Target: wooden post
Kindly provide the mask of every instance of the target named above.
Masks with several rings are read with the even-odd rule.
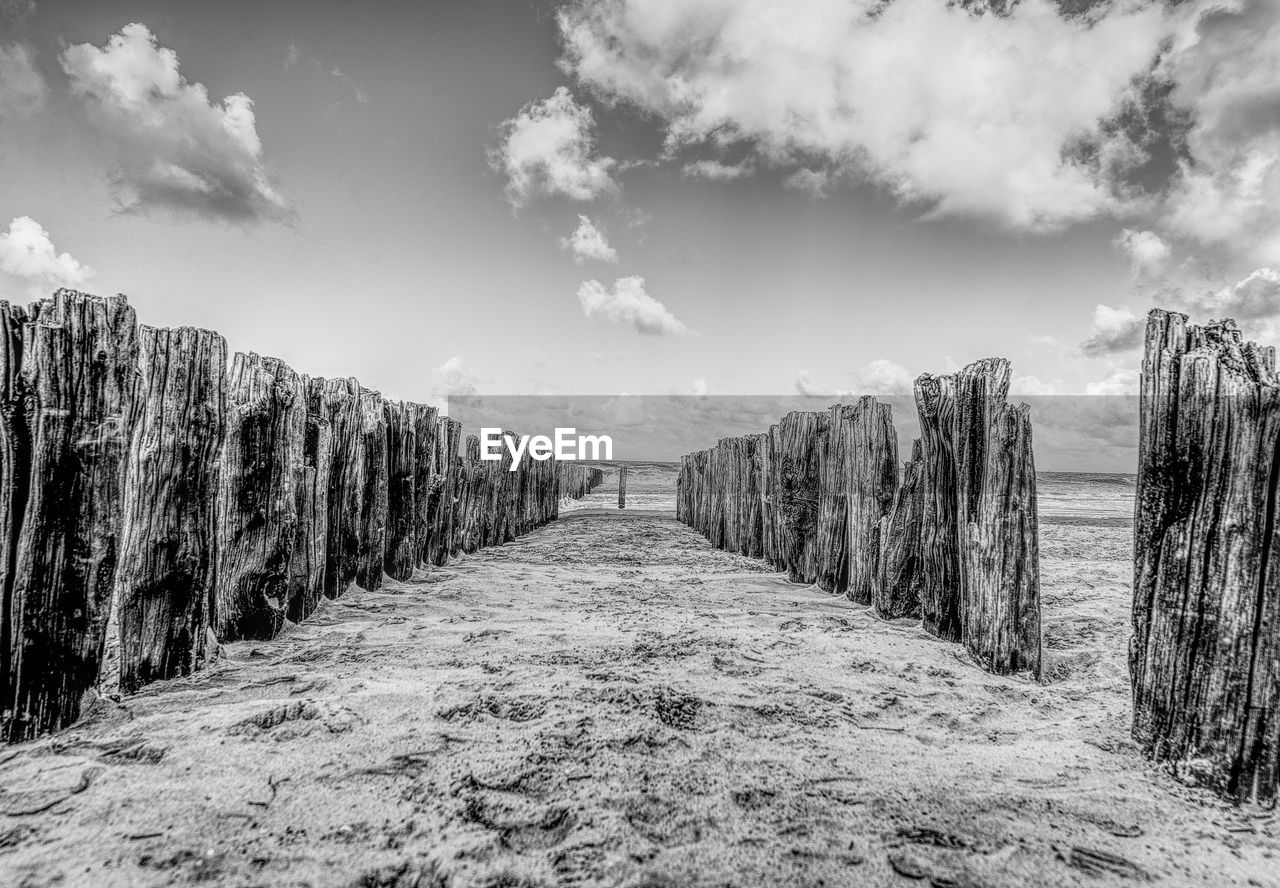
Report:
[[[388,494],[388,429],[382,396],[375,391],[360,389],[359,406],[363,439],[363,479],[359,531],[360,547],[355,581],[363,590],[373,591],[382,587],[387,536]]]
[[[308,382],[309,413],[313,412],[328,422],[330,439],[328,500],[327,509],[326,557],[323,581],[324,595],[331,599],[342,595],[356,579],[360,554],[360,521],[364,483],[364,441],[360,408],[360,386],[355,378],[317,379]]]
[[[1001,674],[1026,669],[1039,676],[1041,665],[1040,615],[1036,499],[1029,407],[1006,404],[1011,371],[1007,360],[992,358],[970,364],[950,377],[921,376],[915,385],[924,441],[926,494],[922,527],[922,549],[926,565],[925,628],[938,634],[953,631],[957,622],[961,640],[984,667]]]
[[[286,618],[293,622],[300,622],[314,613],[325,593],[328,559],[329,507],[330,489],[335,480],[332,470],[333,448],[333,429],[323,403],[322,389],[315,384],[324,380],[313,380],[304,375],[300,378],[305,401],[303,464],[296,490],[298,519],[296,540],[290,566],[290,595],[286,609]]]
[[[61,289],[53,297],[33,304],[27,312],[0,302],[0,365],[4,370],[0,453],[5,457],[0,524],[3,530],[3,662],[0,687],[0,732],[10,742],[20,741],[67,725],[78,719],[82,696],[98,679],[115,576],[125,473],[138,380],[135,314],[122,296],[101,298]]]
[[[406,402],[387,401],[384,405],[384,419],[387,430],[387,445],[388,485],[384,569],[386,574],[397,580],[404,581],[411,578],[415,565],[415,459],[417,454],[416,419],[413,405]]]
[[[226,434],[223,448],[218,501],[218,569],[214,626],[221,640],[273,638],[281,629],[292,592],[290,566],[297,540],[299,518],[297,492],[303,478],[306,407],[300,377],[282,361],[253,354],[236,353],[229,380]]]
[[[619,468],[618,497],[618,509],[625,509],[626,501],[626,491],[628,467],[622,464]]]
[[[827,440],[829,419],[826,413],[793,412],[786,415],[776,427],[774,446],[777,456],[775,491],[778,499],[779,529],[778,552],[791,581],[808,584],[816,582],[818,573],[818,538],[817,527],[820,493],[819,463]]]
[[[215,595],[218,470],[225,429],[228,348],[219,334],[192,328],[162,329],[139,327],[139,363],[141,374],[137,419],[130,447],[122,517],[122,534],[115,592],[118,604],[120,687],[131,693],[147,683],[193,672],[205,659]]]
[[[1156,310],[1148,316],[1141,384],[1139,460],[1135,530],[1135,577],[1130,665],[1134,696],[1133,735],[1147,755],[1232,800],[1274,805],[1280,790],[1280,542],[1276,529],[1277,501],[1280,494],[1280,381],[1276,377],[1274,351],[1244,341],[1232,320],[1192,327],[1184,315]]]
[[[438,429],[437,408],[419,404],[413,404],[415,435],[414,473],[415,505],[414,519],[415,565],[430,564],[430,550],[432,490],[437,480],[434,472],[434,454]]]
[[[427,549],[429,563],[436,566],[445,564],[452,550],[456,492],[459,480],[455,467],[462,425],[456,420],[446,417],[438,417],[432,456],[433,461],[432,480],[428,506],[430,533]]]
[[[960,601],[960,543],[958,534],[956,457],[954,447],[955,405],[954,387],[952,377],[924,374],[915,381],[915,397],[921,429],[924,460],[922,474],[923,506],[921,528],[922,620],[925,630],[945,640],[959,641],[961,636]]]
[[[850,483],[848,503],[848,531],[849,564],[847,598],[862,604],[871,605],[878,574],[881,522],[891,506],[898,482],[897,437],[889,405],[878,403],[874,397],[863,397],[857,402],[842,429],[848,440]]]
[[[924,582],[921,553],[921,528],[924,505],[922,479],[924,458],[921,439],[914,439],[911,459],[905,464],[901,485],[896,492],[889,513],[882,519],[880,536],[881,550],[878,574],[872,602],[877,614],[886,619],[920,616],[922,589]]]

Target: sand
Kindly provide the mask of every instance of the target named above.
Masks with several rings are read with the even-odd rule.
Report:
[[[0,885],[526,886],[1115,885],[1277,885],[1280,827],[1273,812],[1228,806],[1144,763],[1130,743],[1127,671],[1130,529],[1106,509],[1054,509],[1052,492],[1042,498],[1046,681],[990,676],[974,666],[958,646],[932,639],[910,621],[882,622],[858,605],[786,581],[752,560],[717,551],[669,515],[669,478],[638,472],[628,494],[650,510],[616,511],[616,492],[598,492],[577,511],[523,539],[370,594],[356,589],[272,642],[230,644],[210,670],[129,698],[101,698],[83,723],[54,737],[0,752]]]

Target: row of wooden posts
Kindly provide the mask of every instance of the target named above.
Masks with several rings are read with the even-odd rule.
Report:
[[[479,460],[479,440],[470,436],[461,455],[461,424],[428,406],[385,399],[353,378],[321,379],[299,374],[277,359],[237,353],[228,371],[226,341],[210,330],[139,327],[124,297],[101,298],[65,290],[25,308],[0,301],[0,734],[11,743],[68,725],[79,716],[83,696],[99,681],[112,605],[119,630],[119,682],[125,692],[198,669],[218,641],[270,638],[355,584],[372,591],[387,577],[408,580],[416,568],[511,540],[556,517],[561,497],[582,497],[604,480],[600,469],[526,458],[513,473],[508,452],[499,461]]]
[[[791,412],[764,433],[723,439],[711,448],[681,458],[676,516],[721,548],[761,558],[795,582],[813,584],[871,607],[884,618],[921,617],[926,630],[942,638],[962,642],[984,667],[999,673],[1042,670],[1036,493],[1029,407],[1006,403],[1011,367],[1004,359],[986,359],[944,376],[921,375],[914,388],[922,433],[900,475],[897,440],[890,407],[869,396],[819,412]]]

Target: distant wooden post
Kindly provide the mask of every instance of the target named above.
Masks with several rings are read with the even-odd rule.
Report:
[[[437,480],[434,471],[434,453],[438,431],[437,408],[419,404],[413,404],[415,435],[414,476],[415,501],[414,512],[414,560],[416,565],[430,564],[430,551],[432,489]]]
[[[772,431],[776,431],[774,446],[778,457],[776,467],[779,522],[779,552],[791,581],[806,584],[815,583],[818,575],[818,520],[821,484],[819,471],[821,456],[826,446],[830,420],[826,413],[793,412],[786,415]]]
[[[236,353],[228,384],[228,408],[218,496],[218,566],[215,625],[220,640],[273,638],[282,628],[291,591],[290,566],[297,540],[298,510],[297,490],[303,475],[306,410],[300,376],[280,360],[252,354]]]
[[[82,697],[98,678],[116,569],[125,475],[138,382],[136,320],[124,297],[101,298],[61,289],[25,310],[0,301],[0,365],[5,377],[0,386],[0,485],[0,582],[0,734],[13,743],[68,725],[78,718]]]
[[[388,485],[384,569],[387,575],[403,582],[411,578],[415,565],[415,489],[416,425],[413,405],[402,401],[389,401],[384,403],[384,419],[387,430],[387,447]]]
[[[921,528],[924,505],[922,482],[923,455],[921,439],[914,440],[911,460],[905,464],[901,485],[896,492],[891,508],[882,520],[880,537],[881,551],[877,578],[872,603],[878,615],[886,619],[920,616],[922,589],[925,581],[921,560]]]
[[[139,363],[141,374],[137,420],[131,442],[123,506],[120,556],[116,579],[118,610],[120,687],[130,693],[150,682],[192,673],[205,658],[215,595],[218,470],[225,429],[227,374],[227,346],[220,334],[192,328],[161,329],[139,327]]]
[[[309,412],[314,412],[328,423],[330,444],[327,512],[326,555],[323,582],[324,595],[331,599],[342,595],[356,579],[360,555],[360,523],[364,482],[364,439],[360,407],[360,386],[355,378],[311,379],[308,384]]]
[[[328,563],[329,501],[334,480],[332,469],[333,449],[333,429],[324,406],[320,388],[304,374],[301,378],[305,404],[303,463],[296,490],[298,518],[296,541],[290,565],[290,597],[287,603],[286,618],[293,622],[300,622],[314,613],[325,593],[326,573]]]
[[[363,481],[359,529],[359,554],[355,581],[363,590],[372,591],[382,587],[387,536],[388,496],[388,428],[382,396],[377,392],[362,388],[359,395],[359,406],[363,444]]]
[[[1130,663],[1134,702],[1133,735],[1150,758],[1168,763],[1186,779],[1202,782],[1231,800],[1274,804],[1280,794],[1280,546],[1276,519],[1280,497],[1280,389],[1273,350],[1244,341],[1232,320],[1193,327],[1185,315],[1156,310],[1148,317],[1141,385],[1133,621]]]
[[[625,509],[626,503],[626,492],[628,467],[622,464],[619,468],[618,497],[618,509]]]

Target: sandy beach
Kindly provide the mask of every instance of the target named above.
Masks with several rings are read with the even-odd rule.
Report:
[[[0,753],[0,885],[483,886],[931,885],[936,886],[1277,885],[1280,827],[1273,812],[1228,806],[1144,763],[1128,739],[1130,706],[1125,651],[1129,628],[1132,480],[1045,476],[1040,487],[1046,678],[1043,684],[985,674],[957,646],[929,637],[913,621],[880,622],[866,608],[787,581],[750,559],[718,551],[673,518],[674,474],[659,465],[632,468],[627,511],[619,514],[611,483],[530,536],[369,594],[357,588],[273,641],[233,644],[204,672],[124,699],[106,696],[70,731]]]

